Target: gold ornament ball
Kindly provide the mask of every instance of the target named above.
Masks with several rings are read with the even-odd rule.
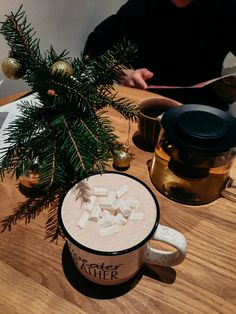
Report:
[[[7,78],[12,79],[14,80],[19,79],[23,77],[24,73],[22,66],[16,59],[12,58],[5,58],[2,63],[2,71]]]
[[[29,171],[29,173],[26,173],[26,174],[19,177],[18,182],[22,185],[27,188],[31,188],[35,186],[39,183],[39,180],[40,178],[38,173],[34,171]]]
[[[57,95],[55,91],[56,90],[49,89],[47,92],[48,95],[51,96],[56,96]]]
[[[113,165],[115,168],[124,169],[128,169],[130,165],[130,159],[131,161],[130,153],[126,151],[122,150],[115,150],[114,152],[113,161]]]
[[[67,62],[63,61],[56,61],[51,67],[51,74],[54,75],[57,73],[62,75],[63,76],[68,76],[68,77],[72,75],[73,73],[73,69],[71,65]]]

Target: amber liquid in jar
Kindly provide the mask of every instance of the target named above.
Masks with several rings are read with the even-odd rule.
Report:
[[[218,198],[225,186],[229,178],[229,173],[232,161],[232,154],[228,152],[217,154],[208,155],[203,152],[185,151],[177,149],[170,145],[166,139],[162,138],[155,149],[154,156],[150,171],[150,177],[155,187],[163,194],[167,197],[175,201],[186,204],[197,205],[208,203]]]

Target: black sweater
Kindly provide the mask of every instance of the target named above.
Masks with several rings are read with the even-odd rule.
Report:
[[[117,13],[109,17],[99,25],[95,29],[88,37],[85,47],[84,52],[93,56],[97,56],[124,38],[126,38],[136,43],[138,47],[138,56],[134,61],[132,65],[135,69],[145,67],[154,72],[154,77],[148,84],[177,85],[190,85],[213,78],[220,76],[224,59],[229,51],[236,55],[236,0],[196,0],[185,8],[177,8],[168,0],[130,0],[121,7]],[[190,92],[192,96],[177,99],[186,102],[199,102],[204,103],[207,97],[211,97],[205,103],[220,107],[225,110],[228,107],[214,95],[206,95],[199,98],[200,91]]]

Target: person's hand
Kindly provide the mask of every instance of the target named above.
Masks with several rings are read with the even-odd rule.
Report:
[[[121,84],[126,86],[133,87],[141,89],[146,89],[148,86],[146,82],[145,83],[146,80],[151,78],[154,74],[146,68],[142,68],[140,69],[135,69],[137,70],[129,69],[124,69],[123,71],[124,75],[121,78],[119,82]]]

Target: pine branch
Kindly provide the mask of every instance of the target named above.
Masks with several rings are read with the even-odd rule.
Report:
[[[36,218],[41,212],[49,206],[50,206],[49,196],[50,195],[46,194],[36,198],[29,198],[23,203],[22,203],[11,212],[13,213],[9,215],[2,219],[1,224],[2,227],[1,232],[3,232],[7,229],[10,231],[13,225],[16,225],[17,221],[24,220],[25,220],[25,224],[29,224],[31,220]]]
[[[49,50],[49,51],[46,52],[44,59],[46,64],[53,64],[58,61],[62,60],[66,61],[70,61],[70,58],[68,57],[69,51],[65,50],[63,51],[59,54],[58,55],[52,46],[51,46]]]
[[[63,122],[67,130],[68,138],[69,136],[69,141],[71,142],[73,149],[74,153],[73,155],[73,159],[77,159],[77,156],[80,162],[80,165],[83,171],[85,171],[85,167],[83,159],[81,154],[80,151],[77,141],[75,140],[71,130],[68,125],[67,121],[66,121],[65,117],[62,117]]]
[[[59,236],[63,236],[59,225],[58,216],[58,208],[61,204],[61,202],[63,199],[65,195],[65,193],[60,194],[62,195],[57,195],[51,204],[48,210],[48,217],[45,226],[45,239],[50,239],[51,242],[57,241],[59,237]]]
[[[110,118],[106,113],[106,109],[110,107],[116,110],[126,119],[136,121],[138,113],[137,107],[129,101],[123,98],[119,98],[115,95],[113,86],[123,73],[123,69],[129,65],[129,60],[133,59],[137,48],[128,41],[121,42],[96,59],[82,57],[71,59],[68,55],[68,51],[65,50],[58,55],[52,47],[42,56],[39,47],[39,40],[34,38],[35,32],[32,26],[27,21],[27,17],[21,6],[16,14],[11,13],[1,25],[0,33],[5,37],[11,50],[10,55],[16,59],[25,69],[24,79],[32,89],[36,96],[36,100],[32,102],[22,102],[20,107],[21,115],[6,129],[8,148],[1,150],[3,157],[0,161],[0,175],[2,179],[5,173],[10,171],[17,178],[26,174],[28,170],[37,169],[39,173],[39,182],[36,189],[43,192],[34,198],[30,198],[13,210],[12,214],[4,218],[2,222],[2,230],[9,229],[20,220],[25,220],[26,225],[45,209],[48,209],[48,218],[46,224],[46,238],[56,240],[60,232],[57,220],[58,207],[66,193],[74,184],[95,172],[104,170],[116,147],[118,138],[115,133]],[[73,71],[73,75],[64,74],[60,71],[52,72],[52,66],[58,61],[69,63]],[[79,197],[86,199],[86,188],[77,184]]]
[[[40,58],[39,44],[39,40],[34,38],[35,33],[33,27],[32,29],[31,24],[27,24],[27,18],[24,11],[22,11],[22,5],[14,15],[13,11],[7,18],[7,19],[2,25],[0,32],[5,38],[9,45],[11,49],[11,56],[17,59],[20,63],[26,67],[31,67],[34,63],[39,62]]]
[[[50,146],[45,147],[44,151],[45,157],[40,167],[40,180],[39,184],[45,188],[43,189],[47,189],[50,188],[55,181],[57,181],[55,177],[56,171],[56,143],[53,142]]]
[[[138,112],[139,114],[139,108],[128,100],[124,98],[118,98],[117,100],[117,94],[113,95],[109,92],[108,94],[102,96],[103,99],[106,98],[106,106],[107,106],[111,107],[117,111],[126,119],[128,119],[134,122],[137,122]],[[104,104],[102,104],[102,107],[104,107]]]
[[[45,240],[50,238],[50,242],[58,241],[59,236],[63,237],[63,235],[59,225],[58,218],[58,203],[54,203],[49,210],[48,214],[48,218],[45,225]]]

